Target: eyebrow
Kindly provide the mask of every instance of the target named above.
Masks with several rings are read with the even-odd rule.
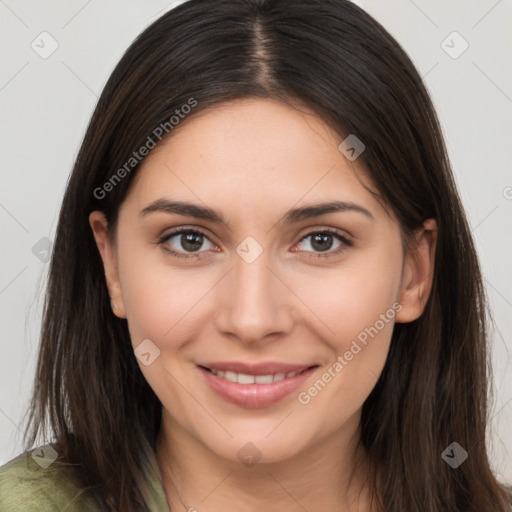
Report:
[[[224,225],[229,228],[229,222],[225,219],[221,213],[210,208],[187,202],[179,201],[171,201],[165,198],[161,198],[154,201],[146,207],[140,213],[140,217],[144,217],[153,212],[160,212],[188,216]],[[278,223],[284,225],[290,225],[306,219],[315,217],[330,213],[350,211],[360,213],[373,220],[375,219],[371,212],[365,208],[352,202],[342,201],[329,201],[329,202],[292,209],[285,213]]]

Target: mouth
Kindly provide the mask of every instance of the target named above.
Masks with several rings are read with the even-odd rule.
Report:
[[[240,363],[214,363],[210,364],[201,364],[197,366],[210,388],[219,396],[227,401],[246,408],[260,408],[274,404],[289,395],[305,382],[315,371],[320,366],[316,365],[290,365],[278,363],[268,363],[257,365],[248,365]]]

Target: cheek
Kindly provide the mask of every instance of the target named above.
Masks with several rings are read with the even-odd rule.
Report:
[[[147,366],[141,361],[139,366],[146,380],[167,409],[175,411],[187,411],[191,406],[190,399],[179,383],[185,383],[186,389],[192,389],[189,372],[189,366],[182,364],[186,356],[187,346],[191,341],[200,337],[204,320],[204,306],[208,291],[214,286],[216,280],[206,272],[200,280],[194,270],[188,272],[167,266],[161,255],[155,254],[161,249],[157,248],[153,251],[134,250],[123,253],[131,255],[119,261],[119,275],[132,345],[135,350],[143,340],[149,339],[159,350],[157,357]]]
[[[391,308],[397,299],[401,276],[401,260],[399,254],[384,259],[381,254],[369,254],[355,263],[340,265],[339,269],[319,269],[312,273],[306,273],[296,280],[297,296],[305,298],[305,302],[317,320],[331,347],[338,352],[345,351],[348,344],[366,329],[371,327]],[[392,328],[387,321],[383,327],[379,321],[378,326],[388,337]],[[394,309],[388,315],[394,319]]]
[[[309,304],[325,324],[330,328],[324,340],[329,346],[331,355],[315,382],[300,395],[299,402],[307,407],[310,412],[314,409],[320,414],[326,408],[331,408],[332,414],[331,420],[333,426],[359,409],[374,387],[386,361],[396,316],[401,307],[396,301],[401,280],[401,253],[397,250],[382,254],[370,254],[353,265],[347,266],[341,271],[330,276],[327,283],[317,279],[315,288],[312,281],[303,281],[303,294],[309,288]],[[339,408],[332,409],[332,404],[340,404]]]
[[[119,261],[119,277],[132,343],[135,348],[145,338],[152,340],[162,351],[162,355],[176,350],[189,339],[194,339],[195,333],[200,334],[204,319],[204,308],[210,297],[209,293],[214,288],[219,276],[215,273],[198,268],[180,269],[167,263],[160,247],[140,247],[127,241],[120,251],[123,256]]]
[[[323,339],[328,346],[330,354],[316,381],[300,395],[299,400],[310,412],[314,409],[320,414],[326,408],[332,408],[332,404],[340,404],[339,408],[332,411],[332,426],[344,420],[359,409],[374,387],[387,359],[396,314],[402,307],[396,302],[401,278],[401,254],[398,249],[385,252],[370,252],[355,263],[346,266],[324,278],[301,280],[302,294],[307,297],[309,306],[329,329],[322,327]]]

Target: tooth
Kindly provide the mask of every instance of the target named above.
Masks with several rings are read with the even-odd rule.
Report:
[[[239,375],[238,373],[238,383],[243,384],[251,384],[255,383],[255,377],[251,375],[248,375],[240,373]]]
[[[255,383],[265,384],[269,384],[273,382],[273,376],[271,373],[270,375],[266,375],[256,376],[255,379]]]
[[[277,373],[273,374],[256,376],[228,371],[223,371],[211,369],[211,372],[218,377],[223,378],[233,383],[248,384],[258,383],[259,384],[268,384],[296,376],[299,372]]]
[[[226,371],[224,375],[224,377],[225,379],[235,383],[237,382],[237,377],[238,377],[237,373],[229,371]]]

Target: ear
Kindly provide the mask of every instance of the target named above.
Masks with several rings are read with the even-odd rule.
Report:
[[[403,307],[396,315],[396,322],[407,323],[415,320],[420,317],[423,312],[431,290],[433,280],[438,229],[435,219],[428,219],[423,223],[423,227],[416,231],[412,242],[409,247],[405,256],[403,273],[401,285],[397,302]]]
[[[126,318],[125,311],[117,269],[117,257],[115,244],[109,237],[107,228],[108,223],[103,212],[99,211],[93,211],[89,217],[89,222],[103,263],[107,287],[111,298],[111,303],[114,314],[120,318]]]

